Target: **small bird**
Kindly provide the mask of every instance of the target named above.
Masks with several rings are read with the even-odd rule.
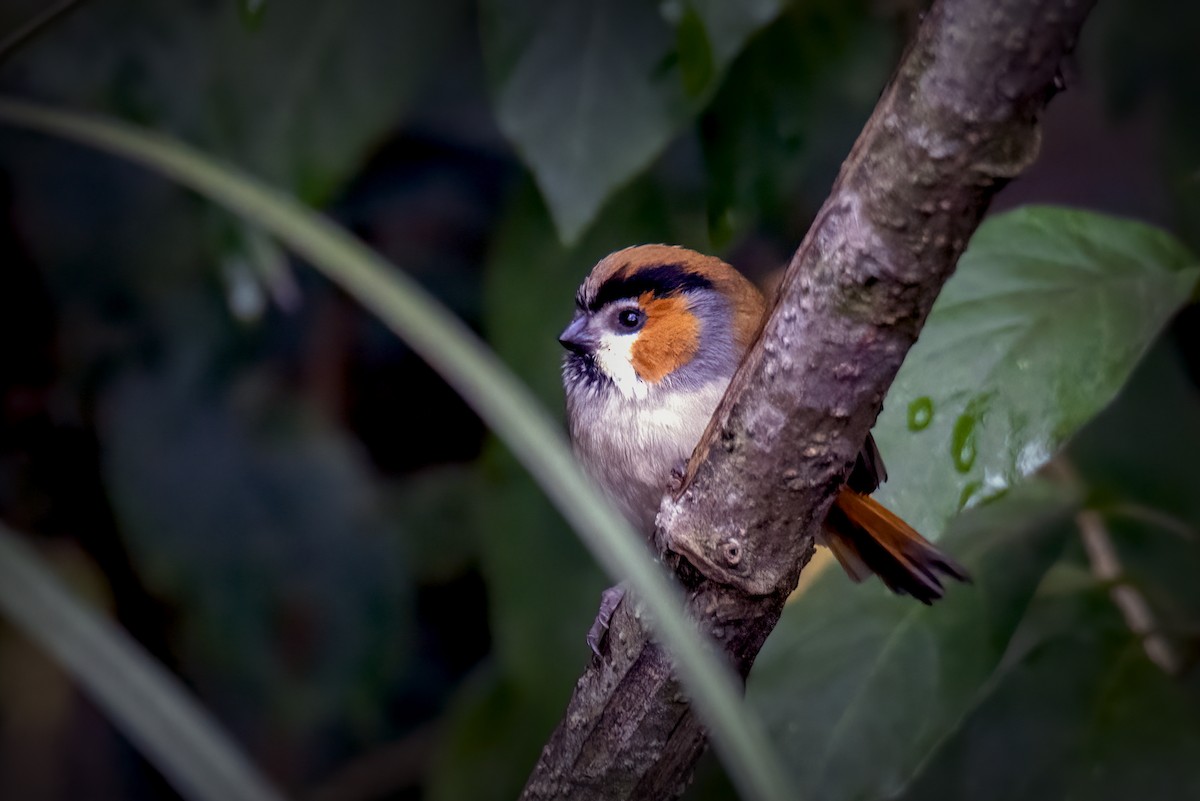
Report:
[[[566,351],[563,374],[570,439],[581,464],[635,528],[651,536],[661,498],[698,443],[741,360],[763,324],[768,307],[761,292],[737,270],[719,259],[677,246],[640,245],[611,253],[594,267],[575,295],[576,313],[558,339]],[[887,476],[874,439],[869,436],[827,518],[819,541],[829,547],[849,576],[858,582],[875,573],[891,590],[928,604],[944,595],[940,575],[968,582],[967,572],[898,517],[869,496]],[[624,590],[609,588],[587,641],[596,652]]]

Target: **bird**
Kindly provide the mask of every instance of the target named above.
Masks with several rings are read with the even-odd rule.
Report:
[[[598,261],[577,290],[573,317],[558,338],[565,351],[562,367],[569,437],[576,456],[584,470],[636,530],[651,537],[659,504],[697,445],[741,361],[765,321],[769,305],[754,283],[721,259],[674,245],[648,244],[621,249]],[[966,570],[870,495],[886,480],[886,469],[873,437],[868,435],[818,535],[818,542],[828,547],[851,579],[860,582],[875,574],[893,592],[930,604],[944,595],[943,578],[970,581]],[[596,653],[625,591],[620,586],[607,589],[586,641]]]

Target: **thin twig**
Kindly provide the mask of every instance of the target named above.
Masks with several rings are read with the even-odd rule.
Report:
[[[1161,510],[1134,503],[1121,503],[1110,506],[1106,506],[1098,510],[1109,517],[1121,517],[1150,525],[1188,541],[1195,541],[1200,538],[1200,534],[1189,522]]]
[[[1085,509],[1076,514],[1076,521],[1092,572],[1099,580],[1110,586],[1110,597],[1124,619],[1130,631],[1142,641],[1147,657],[1165,672],[1174,675],[1182,669],[1184,660],[1164,634],[1149,603],[1143,594],[1129,582],[1102,512],[1096,509]],[[1073,465],[1063,456],[1049,464],[1047,469],[1064,482],[1078,486],[1082,481]]]
[[[1097,511],[1089,509],[1077,513],[1076,520],[1094,576],[1111,585],[1110,593],[1113,603],[1121,613],[1131,631],[1140,638],[1148,658],[1168,674],[1176,674],[1184,663],[1170,642],[1160,631],[1152,609],[1143,594],[1125,580],[1123,567],[1102,515]]]
[[[61,0],[60,2],[44,10],[0,40],[0,65],[26,44],[35,38],[44,30],[82,5],[87,0]]]

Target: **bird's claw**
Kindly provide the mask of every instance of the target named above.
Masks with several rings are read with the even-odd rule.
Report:
[[[667,490],[670,494],[674,495],[678,493],[683,489],[687,474],[687,460],[685,459],[677,463],[671,470],[667,486]]]
[[[595,619],[588,632],[586,639],[588,645],[594,654],[598,657],[600,656],[600,646],[606,637],[612,617],[626,594],[625,587],[618,585],[604,589],[601,598],[600,606]]]

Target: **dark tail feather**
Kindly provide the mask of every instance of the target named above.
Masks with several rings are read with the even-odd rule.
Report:
[[[943,596],[942,576],[965,582],[971,581],[965,569],[918,533],[896,515],[868,496],[844,488],[839,494],[827,518],[824,531],[826,543],[849,576],[856,581],[861,581],[873,574],[878,575],[887,587],[898,594],[911,596],[928,605]]]

